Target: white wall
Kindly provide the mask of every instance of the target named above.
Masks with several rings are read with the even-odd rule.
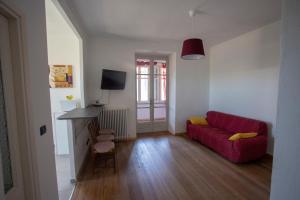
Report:
[[[81,27],[80,22],[70,9],[72,9],[71,2],[62,0],[61,1],[55,0],[46,0],[47,22],[48,61],[50,65],[57,64],[69,64],[73,65],[73,88],[50,88],[51,106],[52,112],[61,112],[61,100],[65,100],[66,95],[73,95],[76,101],[81,102],[81,106],[85,107],[84,90],[84,79],[83,77],[84,71],[83,67],[84,63],[83,57],[85,54],[85,33]],[[88,146],[87,142],[88,138],[87,121],[78,119],[80,120],[72,120],[72,125],[68,125],[68,132],[73,136],[73,140],[70,150],[73,151],[74,157],[74,171],[71,163],[71,178],[76,180],[76,178],[82,166],[88,151]]]
[[[299,170],[300,162],[300,108],[299,104],[300,100],[300,92],[299,88],[300,84],[300,15],[300,1],[294,0],[285,0],[283,4],[282,31],[282,50],[281,59],[282,57],[279,84],[278,112],[277,123],[277,131],[275,143],[275,148],[273,160],[273,165],[271,191],[271,200],[282,200],[280,199],[290,200],[299,199],[300,193],[299,187],[300,183],[300,174]]]
[[[186,132],[186,120],[191,116],[196,116],[198,115],[205,116],[209,106],[209,56],[207,50],[206,59],[198,60],[183,60],[179,57],[177,57],[176,72],[176,132],[181,133]]]
[[[280,22],[276,22],[251,32],[247,33],[229,41],[224,42],[211,48],[210,55],[210,110],[216,110],[262,120],[269,124],[270,138],[268,150],[269,154],[273,152],[273,139],[275,130],[277,105],[278,83],[280,60]]]
[[[30,120],[29,118],[31,134],[34,139],[31,148],[35,148],[35,159],[33,165],[36,165],[36,172],[38,179],[38,188],[37,189],[41,200],[54,200],[58,199],[58,195],[56,179],[53,138],[52,134],[50,108],[50,100],[48,80],[48,71],[47,50],[45,8],[44,1],[26,0],[12,0],[8,1],[8,4],[13,6],[24,17],[23,26],[24,30],[23,39],[25,47],[25,63],[26,67],[25,71],[26,77],[26,87],[28,94],[29,110]],[[41,137],[39,131],[41,125],[47,125],[47,133]]]
[[[170,133],[175,134],[176,134],[176,53],[172,53],[169,57],[169,95],[169,105],[168,109],[169,113],[168,114],[169,120],[168,129]]]
[[[60,101],[65,100],[67,95],[73,95],[75,100],[77,100],[80,104],[81,96],[80,75],[79,42],[77,38],[73,38],[67,35],[66,36],[52,37],[50,33],[48,36],[48,61],[49,65],[62,64],[69,64],[73,66],[73,88],[50,88],[51,106],[51,112],[60,112],[61,108]]]
[[[49,65],[62,64],[69,65],[73,65],[73,88],[50,88],[51,105],[51,109],[52,113],[62,111],[60,101],[65,100],[67,95],[73,95],[75,100],[78,100],[79,103],[81,99],[81,93],[80,60],[80,43],[76,35],[60,12],[55,5],[51,0],[46,0],[47,28],[47,35],[48,57],[48,61]]]
[[[85,92],[87,89],[86,81],[88,77],[86,75],[86,69],[85,65],[87,64],[87,37],[88,37],[87,33],[86,28],[81,20],[81,18],[76,10],[76,9],[72,0],[51,0],[56,4],[58,8],[61,9],[65,19],[79,39],[80,51],[80,65],[82,66],[80,69],[81,97],[81,107],[86,107],[87,103],[86,101],[87,97],[86,93]]]
[[[131,137],[135,137],[136,131],[135,90],[135,52],[163,52],[171,55],[171,84],[175,84],[170,87],[171,92],[171,96],[176,98],[169,101],[177,105],[171,105],[171,112],[176,112],[176,118],[171,114],[171,119],[176,120],[176,128],[174,122],[169,127],[176,130],[169,130],[176,132],[185,132],[185,122],[189,115],[203,115],[208,109],[208,87],[209,69],[206,60],[194,61],[185,61],[180,58],[181,42],[165,41],[160,41],[156,42],[135,40],[113,37],[91,37],[88,43],[88,64],[86,69],[87,81],[87,95],[90,102],[101,97],[100,85],[102,68],[108,68],[118,70],[123,70],[127,72],[126,90],[116,91],[111,91],[110,102],[111,105],[125,106],[129,108],[129,121],[128,130]],[[102,94],[104,101],[107,101],[108,92]]]

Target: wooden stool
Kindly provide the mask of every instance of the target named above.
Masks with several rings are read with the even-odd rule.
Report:
[[[115,143],[112,141],[103,141],[99,142],[97,138],[97,128],[96,123],[93,119],[88,125],[89,135],[91,143],[90,144],[91,153],[93,161],[94,168],[95,170],[95,164],[97,156],[103,156],[107,157],[108,156],[112,158],[114,163],[114,174],[116,171],[116,158]]]
[[[99,132],[100,135],[103,135],[101,134],[106,135],[108,134],[115,135],[115,131],[112,129],[100,129]]]
[[[115,138],[114,135],[108,134],[101,134],[96,137],[97,141],[101,142],[108,141],[114,141]]]
[[[99,135],[97,136],[97,140],[100,141],[115,141],[115,131],[112,129],[102,129],[100,130],[99,131]]]

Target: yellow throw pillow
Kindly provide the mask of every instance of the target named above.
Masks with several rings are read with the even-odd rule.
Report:
[[[193,116],[195,117],[190,117],[189,119],[193,125],[208,125],[208,123],[206,119],[204,118],[206,117]]]
[[[229,138],[230,141],[234,141],[244,138],[249,138],[256,137],[258,134],[254,132],[250,132],[248,133],[237,133],[233,135]]]

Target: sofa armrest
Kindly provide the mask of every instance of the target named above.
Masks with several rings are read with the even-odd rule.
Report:
[[[186,132],[188,136],[190,131],[189,129],[189,126],[191,123],[190,119],[189,121],[188,119],[186,122]]]
[[[260,135],[253,138],[241,139],[238,140],[233,142],[233,146],[235,151],[239,153],[241,157],[245,157],[249,158],[250,157],[254,159],[255,158],[261,157],[262,155],[266,154],[267,149],[268,137],[264,135]]]

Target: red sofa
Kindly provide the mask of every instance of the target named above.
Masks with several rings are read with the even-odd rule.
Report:
[[[214,111],[208,111],[206,119],[209,125],[204,126],[200,125],[193,125],[188,119],[187,124],[187,134],[189,138],[196,140],[218,153],[229,160],[236,163],[240,163],[249,161],[257,159],[261,157],[266,154],[268,137],[267,134],[268,133],[267,124],[264,122],[256,120],[233,115]],[[238,132],[256,132],[259,134],[253,138],[241,139],[234,141],[229,141],[228,138]]]

